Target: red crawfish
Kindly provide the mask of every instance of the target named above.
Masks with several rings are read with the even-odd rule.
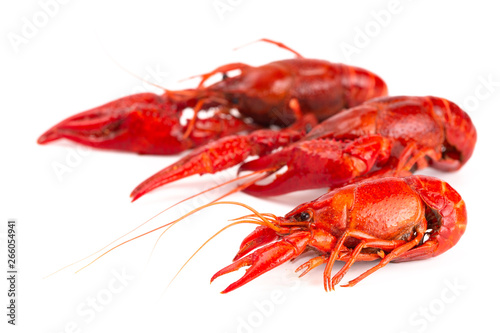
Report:
[[[330,117],[312,129],[305,137],[290,145],[292,135],[301,136],[295,132],[260,130],[245,136],[229,136],[199,148],[177,162],[154,175],[135,188],[131,195],[134,200],[157,187],[194,174],[214,173],[244,162],[247,157],[255,155],[263,156],[241,165],[239,170],[269,175],[276,174],[276,178],[264,186],[251,181],[240,186],[245,192],[257,196],[270,196],[305,189],[341,186],[363,179],[387,176],[406,176],[417,170],[428,166],[445,171],[457,170],[471,158],[477,138],[476,130],[469,116],[455,104],[443,98],[398,96],[377,98]],[[277,147],[285,147],[279,151],[271,153]],[[280,174],[276,172],[286,167],[286,171]]]
[[[376,75],[363,69],[316,59],[307,59],[283,44],[264,39],[263,41],[269,42],[293,52],[298,58],[272,62],[268,64],[256,67],[240,63],[227,64],[201,76],[201,82],[197,88],[178,91],[165,90],[164,94],[143,93],[124,97],[96,108],[77,114],[62,121],[40,136],[38,143],[43,144],[63,138],[97,148],[127,151],[145,154],[174,154],[199,146],[228,135],[252,131],[262,126],[289,126],[301,116],[293,105],[298,102],[303,113],[312,113],[320,121],[346,108],[352,107],[372,98],[387,95],[387,85]],[[185,125],[181,121],[181,116],[188,107],[194,109],[194,115]],[[198,112],[214,107],[215,113],[212,117],[201,119],[197,116]],[[206,80],[218,74],[222,74],[222,81],[205,86]],[[237,70],[241,72],[231,78],[226,73]],[[241,117],[229,112],[235,108]]]
[[[222,293],[233,291],[266,272],[290,260],[297,258],[308,249],[316,251],[319,255],[298,267],[296,271],[303,271],[302,276],[317,266],[326,263],[324,271],[324,287],[326,291],[333,290],[356,261],[371,261],[380,259],[380,262],[344,286],[353,286],[390,262],[400,262],[425,259],[440,255],[455,245],[464,233],[468,221],[464,202],[458,193],[448,184],[436,178],[425,176],[411,176],[404,178],[391,177],[364,181],[338,188],[310,202],[301,204],[283,217],[276,217],[271,214],[258,214],[246,216],[239,219],[240,224],[246,222],[262,224],[243,241],[233,263],[216,273],[211,280],[245,266],[249,266],[243,277],[227,287]],[[347,263],[332,277],[332,267],[338,259]]]

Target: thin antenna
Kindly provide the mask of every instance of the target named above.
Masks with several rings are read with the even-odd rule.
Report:
[[[272,44],[278,46],[278,47],[289,51],[294,54],[299,58],[304,58],[301,54],[282,43],[280,42],[274,41],[266,38],[262,38],[248,43],[238,47],[237,47],[232,50],[238,50],[244,47],[260,42],[264,42]]]
[[[262,220],[265,225],[274,230],[278,232],[279,227],[270,222],[268,219],[258,212],[253,208],[243,203],[231,201],[222,201],[220,202],[213,202],[199,207],[189,212],[177,219],[173,221],[148,231],[140,235],[136,236],[121,243],[113,247],[97,257],[88,264],[77,270],[75,273],[77,273],[85,268],[89,266],[101,258],[115,249],[121,246],[134,240],[161,229],[171,225],[175,224],[189,216],[199,211],[211,206],[222,204],[227,204],[241,206],[251,211]]]

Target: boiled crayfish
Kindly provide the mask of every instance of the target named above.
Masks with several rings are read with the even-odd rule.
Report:
[[[467,220],[465,204],[458,193],[447,183],[429,176],[411,176],[412,172],[429,166],[444,171],[458,170],[470,159],[478,134],[469,116],[455,104],[443,98],[398,96],[388,98],[386,84],[376,75],[363,69],[306,58],[281,43],[264,40],[293,52],[298,58],[278,61],[257,67],[239,63],[228,64],[200,76],[201,80],[197,88],[178,91],[166,91],[163,95],[147,93],[128,96],[66,119],[43,134],[37,141],[42,144],[64,138],[93,147],[149,154],[173,154],[196,147],[190,154],[140,184],[131,194],[133,200],[158,187],[195,174],[213,173],[241,164],[239,171],[250,171],[258,177],[239,186],[237,190],[260,196],[276,195],[304,189],[329,187],[331,191],[317,199],[300,205],[283,217],[260,213],[241,203],[217,202],[203,206],[233,203],[250,209],[255,213],[240,218],[225,228],[239,223],[253,223],[259,225],[242,243],[233,263],[216,273],[212,279],[250,265],[243,277],[226,288],[223,293],[232,291],[279,265],[296,258],[310,248],[319,254],[298,268],[303,275],[325,262],[324,290],[333,290],[356,261],[381,261],[345,286],[353,286],[388,263],[424,259],[439,255],[454,246],[465,231]],[[195,114],[184,125],[181,121],[183,111],[192,108]],[[335,261],[346,261],[345,265],[332,277],[332,269]],[[210,109],[216,109],[212,117],[201,119],[198,113]],[[208,86],[205,82],[219,73],[223,79]],[[264,186],[257,182],[272,175],[277,176]],[[132,240],[131,239],[112,248],[102,255]],[[236,70],[241,72],[233,76],[227,74]],[[259,158],[247,162],[252,155]]]
[[[469,116],[455,104],[443,98],[398,96],[377,98],[332,116],[312,129],[307,135],[300,139],[303,132],[287,129],[282,131],[260,130],[245,136],[229,136],[199,148],[177,162],[154,175],[138,186],[131,194],[133,200],[158,187],[195,174],[214,173],[244,162],[248,156],[258,155],[263,157],[240,165],[240,171],[261,172],[268,175],[275,173],[286,166],[287,170],[265,185],[248,183],[243,186],[245,192],[257,196],[277,195],[304,189],[341,186],[363,179],[390,176],[408,176],[412,172],[429,166],[444,171],[458,170],[471,157],[477,138],[476,130]],[[278,152],[269,153],[280,147],[285,147]]]
[[[441,254],[453,247],[459,240],[465,231],[467,223],[467,214],[465,204],[461,197],[449,184],[434,177],[418,175],[405,177],[388,177],[364,180],[334,189],[313,201],[299,205],[283,217],[268,213],[261,213],[243,203],[228,201],[213,202],[197,208],[173,221],[118,244],[101,254],[84,268],[118,247],[151,233],[174,225],[192,214],[214,205],[239,205],[255,213],[235,219],[204,243],[188,261],[206,244],[223,231],[235,225],[248,223],[260,225],[243,240],[233,262],[213,275],[211,282],[222,275],[235,271],[242,267],[250,266],[241,278],[227,287],[222,293],[233,291],[268,271],[286,262],[297,258],[307,250],[314,250],[318,255],[298,267],[296,272],[302,271],[300,277],[322,264],[326,263],[323,276],[325,291],[333,290],[356,261],[371,261],[380,260],[380,262],[344,286],[353,286],[390,262],[400,262],[427,259]],[[332,277],[332,269],[335,261],[345,261],[345,265]]]
[[[143,93],[125,97],[65,119],[39,137],[38,143],[43,144],[64,138],[92,147],[148,154],[176,154],[190,148],[202,146],[211,141],[228,135],[253,131],[264,126],[289,126],[302,117],[294,106],[298,103],[303,114],[312,113],[319,122],[346,108],[352,107],[372,98],[387,95],[387,88],[382,79],[367,70],[322,60],[308,59],[280,43],[263,39],[293,52],[298,58],[272,62],[262,66],[254,67],[240,63],[227,64],[201,76],[201,81],[197,88],[178,91],[165,90],[164,94]],[[214,107],[216,113],[211,117],[202,119],[197,116],[198,112]],[[187,107],[194,109],[194,116],[184,124],[180,120]],[[217,74],[222,74],[222,80],[206,87],[205,81]],[[232,71],[241,71],[237,75],[230,77],[226,74]],[[230,113],[235,108],[240,114]]]
[[[465,230],[467,222],[467,215],[464,202],[458,193],[448,184],[435,178],[426,176],[412,176],[404,178],[390,177],[360,182],[336,189],[310,202],[301,204],[283,217],[276,217],[271,214],[259,214],[244,216],[238,221],[261,224],[258,228],[245,238],[232,264],[217,272],[211,280],[245,266],[249,266],[243,277],[227,287],[222,293],[226,293],[238,288],[266,272],[301,255],[307,248],[317,252],[318,256],[298,267],[296,271],[303,271],[302,276],[317,266],[326,263],[324,271],[324,287],[326,291],[333,290],[356,261],[371,261],[380,259],[379,263],[344,286],[353,286],[390,262],[400,262],[425,259],[439,255],[451,248],[458,242]],[[347,263],[332,277],[332,267],[338,259]]]

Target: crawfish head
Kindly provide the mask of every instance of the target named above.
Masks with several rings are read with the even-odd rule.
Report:
[[[242,64],[229,64],[203,76],[206,77],[215,73],[223,73],[227,70],[240,69],[241,74],[231,77],[225,76],[223,80],[205,88],[207,96],[215,96],[225,101],[226,106],[236,108],[240,112],[262,125],[290,126],[297,118],[297,114],[290,103],[294,98],[299,102],[301,114],[312,113],[321,121],[342,110],[359,104],[374,97],[387,95],[387,88],[384,82],[374,74],[362,69],[315,59],[296,58],[277,61],[258,67],[253,67]]]
[[[307,247],[311,247],[323,254],[331,252],[337,238],[332,234],[330,225],[325,225],[325,221],[330,221],[332,225],[339,221],[339,227],[346,227],[342,225],[345,218],[345,206],[351,206],[353,198],[352,191],[347,189],[347,193],[341,193],[335,196],[331,192],[311,202],[300,205],[283,217],[276,217],[272,214],[250,215],[235,220],[240,223],[259,221],[262,215],[266,217],[266,225],[258,227],[244,239],[236,256],[233,263],[219,271],[212,277],[211,282],[220,276],[237,270],[242,267],[249,266],[243,277],[226,288],[222,293],[226,293],[238,288],[268,271],[288,261],[297,257],[305,251]],[[316,264],[311,264],[307,267],[303,265],[298,268],[298,270],[306,269],[303,275],[322,262],[318,260]],[[344,258],[347,253],[344,248],[339,254],[340,259]]]
[[[295,119],[293,113],[289,110],[287,105],[292,78],[286,69],[273,64],[270,64],[258,67],[252,67],[244,65],[237,69],[241,69],[241,74],[231,77],[226,77],[221,81],[205,88],[207,96],[216,96],[220,99],[225,101],[225,106],[229,108],[234,108],[244,115],[250,117],[255,121],[266,126],[272,124],[281,126],[286,125],[290,125]]]

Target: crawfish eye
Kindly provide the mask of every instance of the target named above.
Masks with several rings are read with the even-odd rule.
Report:
[[[309,221],[311,218],[311,214],[309,212],[305,211],[303,212],[301,212],[298,216],[298,220],[303,221]]]
[[[312,129],[313,128],[311,124],[307,123],[305,129],[306,133],[309,133]]]

